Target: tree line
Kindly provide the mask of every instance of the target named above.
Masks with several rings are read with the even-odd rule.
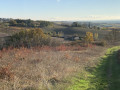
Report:
[[[100,30],[100,27],[98,27],[94,25],[93,26],[90,22],[86,23],[73,22],[71,26],[74,27],[79,27],[92,29]]]
[[[9,24],[9,26],[13,26],[24,27],[36,27],[34,28],[43,27],[52,26],[54,24],[52,22],[46,21],[34,21],[29,19],[27,20],[17,19],[13,19],[8,22]]]

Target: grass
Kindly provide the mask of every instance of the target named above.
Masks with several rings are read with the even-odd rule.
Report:
[[[3,49],[0,53],[0,74],[6,76],[0,76],[0,89],[3,90],[32,90],[120,90],[120,66],[117,61],[117,56],[116,58],[117,51],[120,47],[116,47],[108,49],[105,55],[101,57],[98,57],[104,54],[106,50],[106,48],[95,46],[97,47],[89,48],[79,51],[66,51],[68,50],[64,48],[66,47],[60,47],[59,49],[53,50],[52,48],[46,47],[40,48],[38,47],[29,49],[25,48],[15,49],[17,48],[13,48],[7,49],[9,50]],[[73,50],[75,49],[72,46]]]
[[[40,48],[38,47],[29,49],[25,48],[21,48],[17,49],[18,48],[13,48],[7,49],[9,50],[4,49],[1,51],[0,52],[0,71],[2,75],[1,74],[0,83],[0,90],[29,90],[35,88],[35,90],[49,90],[47,89],[56,90],[65,90],[66,86],[68,86],[68,89],[72,87],[69,87],[70,83],[74,83],[75,78],[76,78],[80,75],[85,76],[89,75],[83,69],[88,66],[93,66],[96,61],[93,60],[93,58],[95,58],[99,57],[100,53],[106,48],[95,46],[97,47],[88,48],[77,51],[67,51],[67,48],[63,47],[57,48],[56,50],[50,49],[49,48],[49,47]],[[84,83],[84,80],[81,80],[77,82],[82,82],[84,86],[85,88],[86,86],[86,80]],[[75,73],[76,73],[78,74],[71,80],[71,78],[70,76],[74,74]],[[78,71],[85,72],[82,74],[81,73],[77,73]],[[73,48],[73,50],[74,50],[73,46],[70,50]],[[66,85],[62,87],[61,88],[62,85]],[[1,76],[4,75],[5,75],[5,77]],[[68,76],[70,79],[67,79]],[[55,89],[50,89],[53,88]],[[13,76],[13,80],[12,78]]]
[[[98,60],[97,64],[93,67],[94,66],[90,67],[87,67],[83,70],[73,76],[68,78],[66,81],[69,81],[69,85],[67,82],[66,87],[64,87],[60,90],[120,90],[120,66],[117,62],[116,51],[117,53],[117,51],[120,47],[116,47],[108,49],[106,54]],[[63,87],[65,85],[64,83]]]
[[[117,62],[117,57],[116,56],[117,52],[111,51],[115,53],[115,54],[111,56],[111,60],[112,58],[111,63],[111,76],[109,80],[110,83],[109,90],[120,90],[120,63]],[[114,49],[119,50],[117,48]]]

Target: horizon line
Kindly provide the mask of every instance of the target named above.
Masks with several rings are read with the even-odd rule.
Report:
[[[101,19],[98,19],[94,20],[96,19],[86,20],[52,20],[42,19],[38,19],[26,18],[14,18],[6,17],[8,18],[4,17],[0,17],[2,19],[17,19],[26,20],[30,20],[28,19],[35,21],[47,21],[58,22],[62,21],[60,22],[64,21],[73,22],[77,21],[75,22],[80,21],[84,21],[82,22],[87,21],[119,21],[120,19],[103,19],[99,20]]]

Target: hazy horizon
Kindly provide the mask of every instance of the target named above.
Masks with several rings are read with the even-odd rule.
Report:
[[[105,20],[120,20],[120,12],[117,11],[120,9],[120,7],[119,5],[120,1],[116,0],[112,1],[114,0],[19,0],[21,1],[15,0],[1,0],[0,6],[0,10],[1,12],[0,17],[5,18],[11,18],[18,19],[16,18],[23,19],[41,20],[54,21],[88,21]]]

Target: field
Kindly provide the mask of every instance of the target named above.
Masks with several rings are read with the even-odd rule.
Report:
[[[117,57],[117,51],[120,47],[116,47],[108,49],[108,51],[106,47],[93,46],[88,48],[84,47],[78,47],[74,46],[70,47],[62,46],[54,47],[43,46],[45,47],[35,47],[30,49],[22,47],[18,49],[14,48],[4,49],[0,51],[0,86],[1,84],[0,90],[50,90],[48,89],[57,90],[105,90],[103,89],[112,90],[118,90],[120,89],[119,84],[119,69],[120,69]]]
[[[120,50],[120,47],[112,47],[114,48],[109,48],[104,56],[98,59],[99,61],[98,65],[97,63],[96,65],[98,66],[94,66],[90,67],[83,72],[83,76],[81,76],[81,73],[75,76],[71,79],[72,85],[66,89],[64,90],[118,90],[120,89],[119,82],[120,84],[119,77],[120,79],[119,74],[120,74],[119,69],[120,69],[117,57],[117,52],[119,48]]]
[[[81,40],[75,41],[64,40],[64,38],[54,37],[47,36],[52,39],[52,43],[51,45],[51,40],[49,45],[38,45],[29,47],[20,45],[22,46],[12,46],[4,47],[4,45],[8,45],[6,43],[2,45],[3,47],[0,51],[0,90],[115,90],[113,89],[119,90],[119,81],[118,82],[116,77],[120,78],[119,77],[119,72],[116,71],[119,70],[119,65],[114,60],[118,61],[117,60],[117,55],[116,51],[120,48],[119,47],[111,48],[109,47],[113,47],[116,44],[118,45],[120,43],[111,43],[104,42],[104,37],[110,33],[110,30],[100,30],[78,27],[72,27],[59,25],[55,25],[47,27],[43,27],[40,29],[28,27],[14,27],[10,26],[8,27],[4,26],[0,26],[1,38],[1,39],[5,39],[6,37],[11,36],[12,37],[15,33],[15,38],[13,39],[23,40],[23,41],[19,41],[16,43],[23,42],[24,42],[28,44],[28,46],[33,44],[34,45],[36,38],[39,42],[39,39],[41,39],[40,43],[45,41],[48,39],[42,39],[38,37],[37,35],[41,35],[41,36],[45,37],[46,33],[50,32],[54,32],[58,33],[60,32],[64,33],[64,36],[69,36],[69,35],[73,36],[77,34],[77,35],[81,37],[85,37],[86,36],[86,32],[91,32],[92,36],[96,33],[98,33],[98,40],[90,42],[84,42]],[[30,33],[31,29],[35,29],[32,31],[38,31],[42,29],[44,31],[37,32],[39,33],[34,32]],[[22,32],[22,34],[16,34],[22,31],[29,31],[26,33],[27,32]],[[37,37],[37,38],[33,36],[33,35],[37,36]],[[27,41],[31,41],[30,40],[33,42],[27,42]],[[118,84],[112,84],[114,83],[118,83]],[[97,44],[95,43],[100,42]],[[7,42],[10,40],[6,41]],[[107,54],[106,52],[107,49]]]
[[[117,11],[120,9],[120,0],[1,0],[0,3],[0,65],[0,90],[120,90],[120,12]]]
[[[94,35],[94,33],[98,33],[99,34],[99,38],[102,39],[107,35],[105,34],[107,34],[112,30],[110,28],[103,30],[92,29],[80,27],[76,27],[64,26],[57,24],[52,25],[54,26],[42,27],[41,28],[43,31],[48,33],[49,32],[56,32],[57,33],[61,32],[65,35],[64,36],[72,35],[70,36],[77,35],[81,37],[85,36],[86,32],[92,32]],[[5,33],[9,34],[7,35],[13,35],[11,34],[17,33],[23,30],[32,29],[32,27],[17,27],[13,26],[15,27],[11,26],[0,25],[0,32]]]
[[[63,32],[65,36],[66,35],[75,35],[76,34],[82,37],[85,36],[86,32],[98,33],[99,34],[99,38],[104,38],[106,34],[107,34],[111,31],[107,30],[98,30],[85,28],[77,27],[68,27],[55,25],[54,27],[47,27],[42,29],[46,32],[51,31],[58,32],[56,33],[61,32]]]
[[[9,50],[3,49],[0,53],[1,56],[0,61],[0,66],[1,68],[0,73],[1,83],[0,81],[1,89],[2,90],[13,90],[11,89],[18,90],[30,90],[29,87],[32,90],[34,90],[34,89],[31,88],[37,88],[35,90],[36,90],[40,89],[40,90],[53,88],[57,87],[61,88],[61,87],[56,85],[62,85],[65,81],[65,84],[69,84],[65,79],[66,77],[74,75],[73,73],[77,73],[77,72],[81,73],[87,67],[93,66],[99,61],[95,61],[104,51],[105,48],[101,47],[87,48],[78,47],[80,48],[78,50],[70,51],[64,48],[62,48],[63,46],[61,47],[56,47],[56,49],[50,49],[50,47],[37,48],[29,49],[24,48],[16,49],[7,49]],[[76,48],[74,47],[69,47],[72,48]]]

